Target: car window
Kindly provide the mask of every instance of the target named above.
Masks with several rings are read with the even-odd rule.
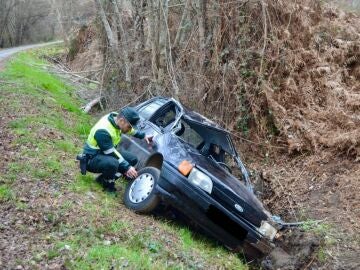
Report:
[[[172,106],[159,115],[154,119],[151,121],[153,122],[158,126],[162,128],[164,128],[171,124],[171,123],[175,121],[176,115],[176,113],[175,106]]]
[[[146,105],[145,105],[138,110],[140,117],[146,120],[147,120],[163,105],[166,101],[162,99],[158,99],[160,100],[156,100]]]
[[[191,145],[196,148],[201,144],[203,143],[203,138],[193,129],[184,121],[182,119],[180,122],[181,125],[175,133],[178,137],[182,138],[183,140]]]

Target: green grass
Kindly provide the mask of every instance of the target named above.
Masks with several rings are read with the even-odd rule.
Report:
[[[319,222],[309,219],[301,225],[301,229],[307,232],[311,232],[318,236],[320,239],[320,245],[318,249],[315,254],[317,259],[320,263],[324,263],[328,260],[328,255],[327,251],[330,247],[336,243],[336,233],[331,225],[325,222]]]
[[[37,91],[41,93],[47,92],[62,108],[80,115],[81,111],[74,100],[71,96],[73,91],[72,87],[71,87],[58,78],[48,73],[45,69],[41,68],[41,65],[47,64],[45,62],[27,53],[21,53],[13,60],[10,63],[3,74],[7,78],[11,77],[13,82],[18,82],[31,88],[33,93]]]
[[[0,202],[8,201],[13,199],[14,198],[14,194],[10,187],[4,184],[5,185],[0,185]]]
[[[64,140],[60,141],[56,141],[55,144],[56,148],[64,152],[71,153],[76,153],[76,148],[73,142],[69,140]]]
[[[99,269],[101,268],[106,269],[126,267],[130,264],[132,265],[133,269],[150,269],[151,265],[151,261],[149,257],[143,255],[136,250],[132,250],[119,245],[111,245],[107,246],[103,245],[98,245],[92,247],[87,253],[85,257],[81,260],[75,262],[74,267],[76,269]]]
[[[332,230],[331,226],[327,223],[323,222],[319,222],[314,220],[306,220],[301,226],[301,228],[305,231],[310,231],[320,236],[324,236],[328,235],[331,231]]]
[[[179,234],[180,238],[182,241],[184,249],[186,250],[193,247],[194,246],[194,242],[191,231],[189,229],[185,228],[181,228],[179,231]]]
[[[7,99],[3,98],[5,105],[12,108],[14,112],[18,117],[10,122],[8,126],[16,136],[13,142],[14,147],[20,145],[29,146],[21,150],[21,154],[30,158],[30,162],[14,162],[9,164],[6,179],[11,182],[20,177],[27,176],[39,180],[55,179],[64,171],[64,166],[57,156],[63,152],[74,155],[80,149],[74,145],[74,138],[84,139],[89,131],[92,123],[91,118],[82,112],[80,108],[82,103],[74,97],[75,89],[60,78],[48,73],[43,67],[49,63],[38,58],[36,53],[21,53],[7,64],[4,72],[0,73],[0,79],[15,84],[11,87],[0,87],[1,92],[7,95]],[[54,52],[60,49],[47,49]],[[64,162],[67,166],[70,162]]]
[[[78,175],[76,179],[72,184],[71,182],[70,189],[73,191],[80,192],[78,193],[83,193],[87,191],[93,191],[98,190],[99,192],[100,188],[99,185],[94,181],[94,177],[91,175],[88,174],[84,176],[82,175]]]

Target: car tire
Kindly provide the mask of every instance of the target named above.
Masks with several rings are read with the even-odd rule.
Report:
[[[158,195],[156,194],[155,189],[156,184],[160,176],[160,170],[154,167],[146,167],[138,171],[138,177],[130,182],[128,184],[124,194],[124,204],[130,209],[138,213],[146,214],[151,212],[159,205],[160,199]]]

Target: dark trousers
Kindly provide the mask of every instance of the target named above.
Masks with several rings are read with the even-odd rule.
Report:
[[[87,167],[87,171],[95,173],[101,173],[105,180],[106,179],[114,179],[117,172],[124,173],[126,173],[124,171],[120,171],[119,168],[119,164],[118,159],[112,156],[102,154],[98,154],[91,158],[88,162]],[[138,160],[136,156],[130,152],[126,151],[120,151],[121,155],[123,156],[126,161],[128,161],[131,166],[135,166],[137,164]]]

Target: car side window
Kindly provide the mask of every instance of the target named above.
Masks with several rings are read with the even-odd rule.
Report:
[[[155,101],[145,105],[138,110],[140,117],[146,120],[148,120],[163,104],[164,106],[164,100],[155,100]]]

